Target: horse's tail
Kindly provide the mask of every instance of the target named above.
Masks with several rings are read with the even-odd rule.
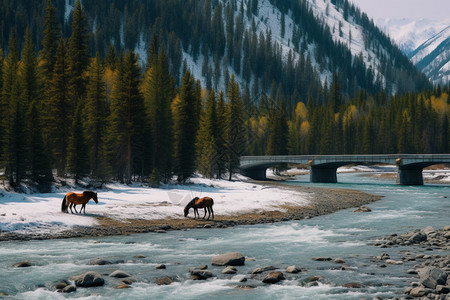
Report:
[[[62,201],[61,210],[63,212],[67,212],[66,196],[65,195]]]

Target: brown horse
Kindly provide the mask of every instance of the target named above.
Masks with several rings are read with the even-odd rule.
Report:
[[[81,213],[84,208],[84,214],[85,212],[85,207],[87,202],[91,199],[92,199],[97,203],[98,203],[97,194],[96,192],[90,191],[85,191],[82,193],[75,193],[71,192],[67,193],[63,199],[61,209],[62,212],[64,212],[68,213],[68,209],[69,207],[71,211],[73,214],[72,207],[74,208],[76,213],[78,213],[79,212],[75,209],[77,204],[81,204],[82,206],[79,213]]]
[[[214,203],[213,199],[209,197],[205,197],[201,198],[196,197],[190,201],[186,206],[184,209],[184,216],[187,217],[189,212],[190,208],[194,208],[194,218],[198,217],[199,218],[198,208],[204,208],[204,212],[205,212],[203,219],[204,219],[206,215],[206,211],[208,210],[208,221],[212,212],[212,219],[214,219],[214,213],[212,207]]]

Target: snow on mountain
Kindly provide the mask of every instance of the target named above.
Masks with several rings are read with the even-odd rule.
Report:
[[[350,15],[346,21],[343,15],[343,11],[330,2],[332,0],[306,0],[314,15],[319,22],[324,22],[330,29],[334,41],[339,42],[347,46],[355,57],[361,55],[367,68],[371,67],[376,78],[378,74],[378,66],[380,62],[374,49],[366,48],[364,28],[356,24]],[[281,48],[286,63],[288,54],[291,51],[296,60],[300,54],[295,50],[291,40],[293,29],[295,25],[291,10],[285,16],[285,33],[282,37],[281,30],[281,18],[282,12],[268,0],[259,0],[258,3],[257,15],[250,20],[244,16],[244,29],[252,28],[252,21],[255,21],[257,35],[261,32],[266,33],[270,30],[272,42],[276,42]],[[326,83],[330,84],[332,80],[332,71],[324,68],[316,61],[315,56],[316,45],[310,44],[307,48],[305,56],[309,54],[312,63],[316,70],[320,70],[320,76],[322,83]],[[195,77],[204,85],[206,80],[201,73],[201,66],[203,59],[202,54],[195,62],[190,54],[183,51],[183,59],[186,59],[187,65]],[[251,85],[254,82],[248,83],[240,76],[236,76],[236,80],[242,88],[247,84]],[[237,7],[241,7],[241,1],[246,10],[248,2],[244,0],[237,0]],[[219,86],[223,89],[225,85],[224,79],[222,75]],[[230,75],[234,73],[231,67],[228,67]],[[210,56],[208,61],[213,61],[214,57]],[[382,82],[386,82],[384,76],[381,77]],[[240,12],[236,9],[234,17]],[[224,6],[227,0],[221,0]]]
[[[435,84],[440,83],[447,84],[450,80],[450,26],[447,27],[434,36],[432,37],[422,44],[410,54],[411,61],[429,77]]]
[[[409,54],[430,38],[438,33],[450,24],[450,19],[441,21],[424,19],[417,20],[404,18],[402,19],[379,19],[375,20],[376,24],[394,40],[405,54]]]

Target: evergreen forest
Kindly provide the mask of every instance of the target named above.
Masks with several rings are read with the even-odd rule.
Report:
[[[41,8],[34,10],[23,9],[27,26],[12,26],[0,51],[0,175],[11,188],[19,188],[23,181],[35,182],[40,189],[47,190],[55,176],[73,178],[77,181],[87,177],[102,183],[114,180],[122,182],[143,181],[154,183],[166,182],[175,177],[180,182],[184,182],[197,171],[207,177],[230,178],[237,171],[240,155],[450,153],[449,87],[431,87],[422,74],[401,59],[385,60],[386,68],[399,63],[399,68],[388,71],[399,90],[394,95],[388,86],[384,87],[358,59],[349,58],[351,62],[330,66],[335,70],[329,84],[322,84],[317,73],[303,56],[283,63],[280,51],[267,35],[259,37],[248,31],[238,33],[240,18],[248,18],[255,0],[248,1],[248,9],[235,19],[223,20],[234,1],[224,7],[217,1],[154,1],[147,2],[131,1],[136,5],[156,7],[123,8],[131,22],[137,22],[129,31],[136,32],[136,27],[151,28],[150,44],[146,52],[146,61],[142,64],[133,47],[123,47],[100,38],[99,28],[93,36],[89,5],[102,5],[103,1],[77,1],[70,16],[70,30],[61,19],[61,11],[49,0],[44,5],[39,1],[30,1]],[[207,58],[213,56],[215,61],[203,63],[206,76],[210,81],[203,85],[183,61],[181,53],[185,46],[187,51]],[[306,14],[299,22],[307,20],[307,9],[293,1],[274,1],[277,5]],[[121,11],[120,1],[106,1],[111,4],[100,9],[113,21],[114,7]],[[196,10],[178,9],[179,5],[190,5],[205,13],[194,22],[187,21]],[[329,29],[321,28],[323,34],[299,34],[300,39],[327,39]],[[329,40],[323,51],[346,52],[343,47]],[[183,15],[174,18],[160,13],[162,4]],[[254,84],[240,85],[235,76],[241,76]],[[2,17],[1,40],[5,38],[5,24],[10,21]],[[195,26],[191,28],[172,21],[179,19]],[[220,73],[230,65],[234,65],[232,74]],[[100,28],[117,32],[113,23]],[[327,59],[323,64],[333,64],[341,59]],[[6,1],[4,12],[12,5],[16,1]],[[362,14],[350,6],[348,14]],[[217,77],[226,83],[222,89],[218,82]],[[344,5],[348,1],[340,0],[336,5]],[[178,37],[190,37],[189,42]],[[360,22],[368,22],[362,15]],[[97,24],[103,20],[99,14]]]

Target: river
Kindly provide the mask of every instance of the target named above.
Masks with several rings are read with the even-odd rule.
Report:
[[[297,185],[353,189],[384,196],[380,201],[370,204],[371,213],[355,213],[350,209],[306,220],[218,229],[198,229],[111,237],[34,241],[13,241],[0,243],[0,291],[9,295],[5,299],[63,299],[67,298],[88,299],[300,299],[364,299],[401,297],[403,290],[414,278],[406,273],[416,262],[379,267],[383,263],[372,258],[387,252],[393,260],[400,259],[403,252],[411,248],[401,247],[383,249],[372,245],[376,240],[392,233],[401,234],[416,228],[422,228],[431,225],[437,229],[450,224],[450,185],[399,186],[392,180],[374,178],[355,173],[338,174],[338,184],[310,184],[307,176],[300,176],[286,184]],[[90,270],[98,271],[106,281],[105,286],[94,288],[79,288],[75,293],[67,294],[57,293],[54,288],[55,283]],[[244,266],[237,267],[238,275],[221,275],[222,267],[211,266],[211,258],[218,254],[237,251],[253,260],[247,260]],[[255,268],[269,266],[280,268],[287,278],[279,284],[271,285],[262,284],[260,277],[250,278],[248,274]],[[189,280],[189,268],[208,265],[208,269],[217,277],[204,281]],[[131,273],[133,282],[131,289],[115,289],[121,280],[106,276],[116,269]],[[345,259],[346,269],[332,261],[313,261],[314,256],[320,256]],[[159,286],[154,283],[155,278],[169,276],[176,280],[171,285]],[[95,266],[88,264],[97,257],[111,261],[111,265]],[[24,260],[32,261],[34,265],[28,268],[12,268],[13,264]],[[297,274],[287,274],[284,268],[294,264],[303,270]],[[319,275],[324,278],[315,286],[307,286],[308,278]],[[361,284],[361,288],[346,288],[341,285],[352,282]],[[155,269],[156,264],[166,264],[166,269]],[[248,281],[240,282],[243,277],[248,277]]]

